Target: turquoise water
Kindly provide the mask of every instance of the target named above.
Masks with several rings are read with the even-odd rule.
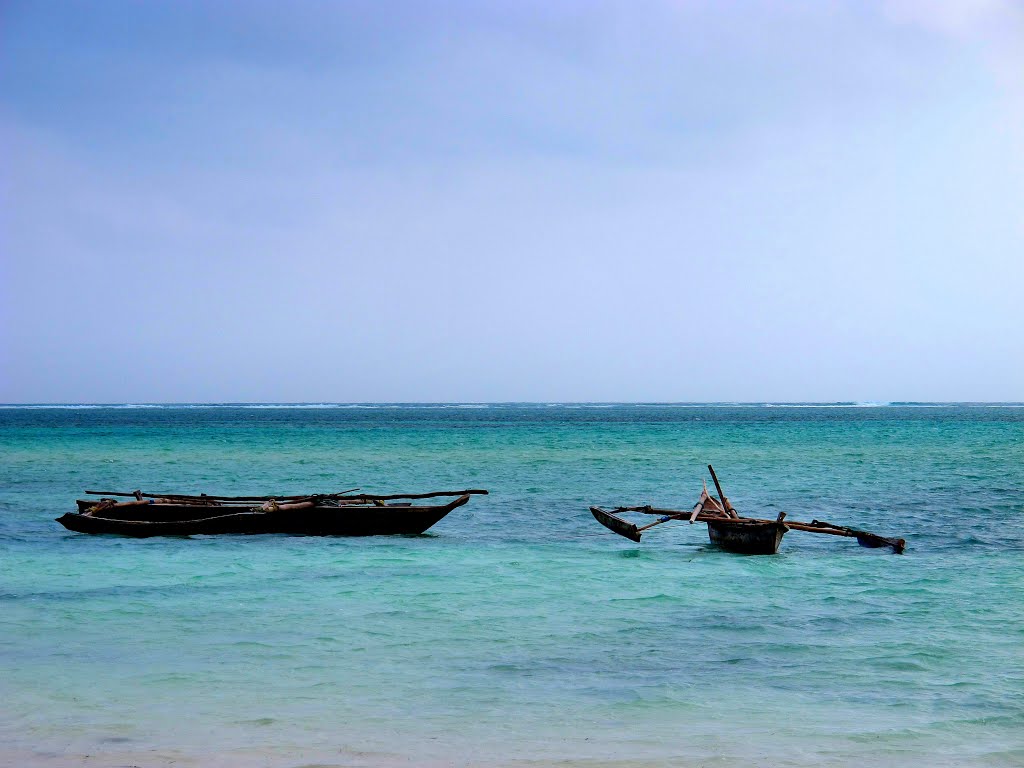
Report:
[[[354,765],[1009,766],[1024,763],[1024,407],[757,407],[573,406],[0,409],[0,765]],[[273,536],[134,540],[71,534],[52,521],[86,488],[234,493],[331,491],[357,486],[373,492],[490,488],[421,537],[330,539]],[[741,557],[712,549],[704,525],[666,524],[633,543],[601,528],[588,513],[589,504],[693,505],[710,461],[741,512],[828,520],[907,538],[906,556],[864,549],[843,539],[790,532],[776,557]]]

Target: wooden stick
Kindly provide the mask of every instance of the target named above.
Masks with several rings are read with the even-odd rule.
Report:
[[[345,497],[340,498],[347,499],[387,500],[400,499],[422,499],[443,496],[458,496],[475,494],[484,495],[488,495],[489,491],[481,489],[466,489],[468,490],[432,492],[428,493],[412,494],[372,495],[365,494],[361,494],[357,496]]]
[[[708,468],[711,475],[725,511],[733,518],[738,518],[739,516],[733,508],[731,504],[725,496],[713,467],[709,463]]]
[[[134,492],[130,493],[116,492],[103,492],[87,490],[85,494],[115,497],[127,497],[138,498],[137,494],[147,498],[188,499],[211,501],[243,502],[252,501],[268,501],[272,499],[280,501],[302,501],[319,497],[323,498],[380,500],[403,499],[416,499],[473,494],[488,495],[488,490],[476,489],[410,494],[377,495],[363,494],[349,497],[344,495],[359,490],[357,487],[345,491],[326,494],[280,495],[228,497],[202,494],[196,495]]]
[[[627,507],[621,507],[610,511],[614,513],[625,512],[639,512],[656,515],[670,519],[688,519],[693,516],[692,512],[654,508],[648,506],[631,508]],[[745,518],[735,519],[718,513],[708,514],[699,511],[693,519],[697,522],[750,522],[769,522]]]
[[[339,496],[359,490],[359,488],[353,488],[332,494],[273,495],[263,496],[241,496],[233,497],[202,494],[196,495],[160,493],[145,493],[140,491],[129,493],[85,490],[85,494],[109,497],[129,497],[136,498],[140,496],[150,498],[183,499],[192,499],[210,501],[267,501],[271,499],[284,500],[308,499],[318,495],[324,497],[332,497]]]
[[[653,507],[649,505],[638,507],[620,507],[615,509],[616,512],[640,512],[645,514],[666,515],[671,515],[675,514],[688,515],[693,513],[680,510],[672,510]],[[709,518],[719,520],[748,519],[746,518],[732,518],[722,511],[714,507],[715,500],[710,497],[705,502],[705,508],[711,508],[712,512],[707,512],[703,511],[698,513],[697,521],[702,521]]]
[[[345,491],[325,494],[247,496],[232,497],[202,494],[198,495],[136,492],[129,493],[113,492],[85,491],[86,494],[106,496],[136,498],[140,495],[145,498],[158,498],[172,500],[191,500],[217,502],[247,502],[276,500],[281,501],[299,501],[317,498],[333,498],[350,500],[369,499],[428,498],[440,496],[456,496],[468,494],[487,494],[487,490],[449,491],[418,494],[375,495],[365,494],[354,496],[345,495],[361,489],[352,488]]]
[[[849,537],[855,535],[845,530],[840,528],[816,526],[799,522],[791,521],[785,524],[795,530],[801,530],[809,532]]]
[[[714,497],[708,496],[705,501],[705,506],[710,510],[709,514],[716,514],[722,517],[731,519],[731,517]]]
[[[689,516],[691,522],[696,519],[704,503],[700,502],[688,513],[683,512],[675,514],[670,514],[662,517],[653,523],[637,528],[637,532],[641,532],[660,524],[676,519],[684,519]]]
[[[698,515],[704,508],[706,494],[702,494],[701,500],[694,507],[692,511],[689,519],[689,523],[692,524],[695,522]]]
[[[858,530],[813,519],[806,530],[813,532],[831,533],[837,531],[842,532],[834,535],[844,535],[857,538],[859,543],[863,546],[874,547],[889,546],[898,554],[903,553],[906,543],[903,538],[888,538],[870,532]]]
[[[660,518],[654,522],[637,528],[637,532],[642,532],[668,521],[681,519],[685,519],[685,513],[680,515],[671,515]]]

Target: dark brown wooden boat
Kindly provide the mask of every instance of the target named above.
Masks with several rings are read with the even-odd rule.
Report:
[[[619,508],[611,512],[598,507],[591,507],[592,514],[602,525],[627,538],[639,543],[643,532],[647,529],[671,520],[684,520],[693,516],[693,521],[707,523],[710,542],[724,549],[738,554],[776,554],[785,533],[789,530],[788,524],[777,521],[746,518],[730,518],[717,513],[700,511],[694,517],[694,511],[679,511],[643,506],[645,507]],[[618,516],[616,512],[636,512],[659,515],[659,519],[653,523],[640,527]]]
[[[711,496],[705,487],[696,505],[689,511],[656,508],[649,505],[633,507],[619,507],[611,511],[591,506],[591,512],[600,523],[616,533],[639,543],[643,532],[648,529],[672,520],[687,520],[691,523],[704,521],[707,525],[710,541],[725,550],[741,554],[776,554],[785,533],[791,530],[855,538],[861,546],[872,548],[888,547],[898,554],[904,553],[905,539],[883,537],[876,534],[816,520],[811,522],[785,521],[786,513],[780,513],[775,520],[741,517],[724,494],[713,468],[709,465],[709,470],[718,492],[718,498]],[[640,527],[615,513],[636,512],[660,516],[655,522]]]
[[[707,521],[709,537],[712,543],[726,550],[740,554],[761,555],[776,554],[784,535],[789,529],[786,523],[745,519],[734,520]]]
[[[475,490],[378,496],[317,495],[300,497],[223,497],[133,493],[116,495],[137,497],[132,501],[118,502],[111,498],[77,501],[79,512],[66,514],[55,520],[69,530],[92,534],[115,534],[136,537],[230,534],[286,534],[328,536],[412,535],[423,533],[453,510],[467,503],[473,494],[487,494],[485,490]],[[453,500],[441,505],[417,506],[399,499],[434,498],[454,495]]]

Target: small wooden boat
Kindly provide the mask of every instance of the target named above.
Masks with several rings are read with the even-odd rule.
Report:
[[[135,537],[271,533],[328,536],[410,535],[423,533],[453,510],[467,503],[473,494],[488,494],[484,489],[416,494],[396,494],[388,496],[335,494],[302,496],[246,497],[191,496],[168,494],[89,492],[108,497],[98,500],[77,500],[78,512],[65,514],[55,520],[69,530],[92,534],[116,534]],[[444,504],[417,506],[401,499],[423,499],[436,497],[456,497]],[[119,502],[110,496],[135,497],[132,501]]]
[[[784,535],[789,529],[785,523],[779,522],[742,519],[707,521],[708,530],[710,541],[723,549],[740,554],[761,555],[776,554]]]
[[[634,507],[619,507],[611,511],[591,506],[591,512],[600,523],[616,533],[639,543],[643,532],[650,528],[672,520],[687,520],[691,523],[706,522],[709,538],[712,543],[728,551],[741,554],[776,554],[786,532],[792,530],[855,538],[861,546],[872,548],[889,547],[899,555],[905,550],[905,539],[883,537],[876,534],[816,520],[809,523],[785,521],[786,513],[780,513],[775,520],[741,517],[724,494],[713,468],[707,465],[718,492],[717,499],[708,493],[706,484],[696,505],[688,511],[655,508],[649,505]],[[636,512],[660,516],[655,522],[640,527],[615,513]]]

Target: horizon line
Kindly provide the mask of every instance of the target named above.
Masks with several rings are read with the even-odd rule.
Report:
[[[0,403],[0,408],[91,407],[98,408],[191,407],[293,407],[298,406],[310,408],[348,406],[378,407],[385,406],[534,406],[556,407],[561,406],[687,406],[710,407],[751,406],[837,406],[862,407],[939,406],[1024,406],[1024,401],[974,400],[727,400],[720,401],[618,400],[496,400],[492,401],[460,400],[384,401],[264,401],[252,400],[248,401],[137,401],[115,402],[60,401],[44,402],[18,402]]]

